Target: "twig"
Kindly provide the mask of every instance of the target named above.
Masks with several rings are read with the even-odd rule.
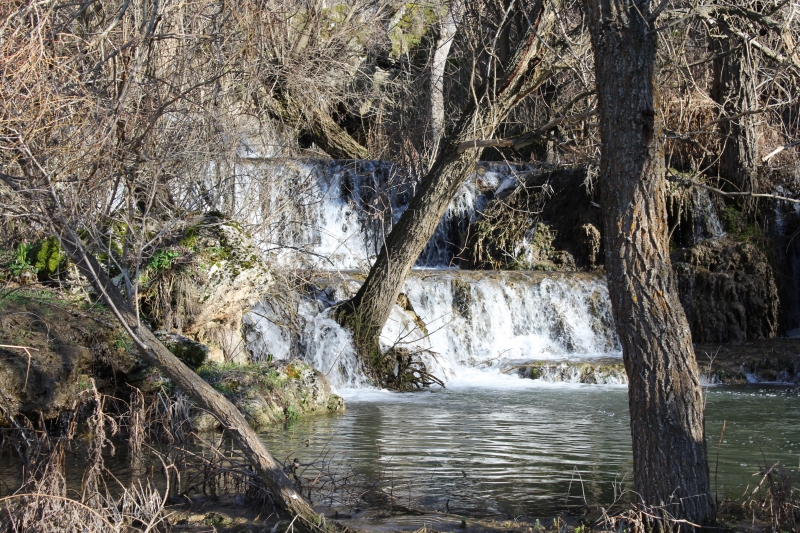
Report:
[[[781,146],[777,148],[762,158],[762,162],[766,162],[773,157],[777,155],[783,151],[787,149],[795,146],[800,145],[800,141],[796,141],[791,143]]]
[[[108,520],[95,510],[88,506],[76,500],[67,497],[55,495],[38,493],[23,493],[19,494],[16,494],[0,498],[0,502],[8,500],[21,498],[25,497],[50,498],[59,500],[70,503],[82,508],[96,516],[101,520],[109,527],[108,531],[114,531],[118,530]]]
[[[0,345],[0,348],[13,349],[19,349],[24,350],[27,355],[28,359],[25,380],[23,388],[21,392],[25,392],[27,387],[27,383],[31,364],[31,350],[35,351],[39,351],[38,349],[30,347],[23,346],[5,345]]]
[[[727,192],[717,188],[683,177],[674,174],[670,172],[669,175],[669,180],[680,182],[687,185],[696,186],[722,196],[729,197],[741,197],[764,198],[768,198],[800,204],[800,199],[796,199],[777,195],[762,193],[755,193],[747,191],[743,192]]]
[[[458,153],[463,153],[470,149],[493,147],[501,148],[516,147],[523,147],[532,144],[534,140],[542,136],[548,131],[565,122],[573,122],[582,120],[588,118],[597,114],[597,110],[593,109],[584,113],[570,116],[563,116],[555,118],[550,121],[536,130],[532,132],[509,138],[499,139],[484,139],[464,141],[458,144],[456,149]]]

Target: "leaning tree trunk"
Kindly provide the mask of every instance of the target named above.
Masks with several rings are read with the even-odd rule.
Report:
[[[531,18],[535,23],[528,31],[505,70],[507,74],[497,84],[497,89],[493,92],[486,90],[478,102],[472,102],[463,113],[454,131],[444,142],[444,146],[426,175],[417,186],[417,191],[409,206],[387,237],[364,283],[354,298],[340,308],[336,320],[351,329],[365,372],[378,382],[385,384],[385,379],[394,368],[394,361],[389,361],[380,353],[378,340],[380,332],[397,300],[403,283],[416,260],[433,234],[450,202],[473,168],[480,155],[480,150],[462,150],[460,146],[468,140],[490,136],[518,102],[552,75],[551,63],[543,59],[553,51],[543,43],[541,36],[548,35],[555,20],[555,10],[552,4],[539,2]]]
[[[755,68],[747,51],[747,44],[742,42],[738,37],[731,36],[713,40],[714,52],[721,55],[713,61],[713,74],[712,97],[722,110],[724,117],[734,117],[729,120],[723,120],[719,125],[723,146],[718,165],[718,176],[728,184],[725,188],[743,192],[757,192],[757,181],[759,142],[757,126],[758,116],[754,112],[759,106],[753,79]],[[727,27],[727,22],[722,22],[723,27]]]
[[[664,518],[672,517],[702,526],[713,525],[715,518],[711,497],[705,438],[702,389],[688,325],[670,268],[664,183],[663,137],[660,125],[655,69],[657,33],[651,30],[647,17],[652,7],[649,0],[634,0],[624,3],[610,3],[603,0],[585,0],[594,51],[597,92],[600,112],[602,197],[606,242],[606,267],[613,312],[628,376],[635,487],[644,504]],[[693,527],[684,522],[666,524],[683,529]]]
[[[316,532],[349,531],[349,529],[316,513],[302,496],[297,492],[277,461],[271,455],[240,411],[223,396],[185,365],[160,342],[146,326],[141,325],[136,315],[92,255],[87,252],[72,232],[67,232],[73,237],[61,236],[62,247],[81,272],[90,281],[97,292],[131,337],[143,358],[155,366],[200,407],[213,415],[234,439],[261,480],[280,506],[294,518],[293,526],[300,531]]]

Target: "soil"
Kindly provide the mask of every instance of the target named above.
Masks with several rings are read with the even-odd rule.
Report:
[[[455,532],[476,533],[545,533],[602,532],[615,530],[602,524],[604,510],[596,505],[569,509],[556,516],[503,518],[499,517],[465,517],[432,510],[414,509],[409,512],[394,512],[376,507],[357,510],[354,514],[341,514],[329,509],[319,509],[326,517],[362,531],[433,533]],[[239,497],[225,500],[217,500],[210,498],[195,498],[188,504],[179,504],[168,507],[167,512],[172,513],[173,530],[177,532],[264,533],[283,530],[288,522],[280,511],[268,506],[250,506]],[[763,533],[773,530],[770,521],[746,515],[744,506],[733,502],[724,502],[718,515],[718,523],[724,530],[741,533]],[[624,510],[617,507],[616,512]]]
[[[6,417],[24,413],[30,416],[38,415],[46,419],[58,417],[63,412],[74,409],[80,393],[91,388],[92,379],[99,391],[111,393],[116,386],[118,375],[130,373],[137,366],[137,361],[122,330],[106,310],[86,304],[84,300],[41,286],[6,288],[0,295],[0,393],[3,402],[0,407]]]

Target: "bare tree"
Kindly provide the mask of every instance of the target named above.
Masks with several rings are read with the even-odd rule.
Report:
[[[624,3],[610,3],[599,0],[585,0],[593,46],[602,143],[600,173],[603,178],[601,193],[605,231],[606,269],[613,312],[628,376],[635,488],[646,505],[661,518],[676,520],[676,527],[686,531],[715,524],[705,440],[702,390],[688,323],[680,303],[670,265],[664,185],[663,136],[660,123],[656,61],[657,36],[651,29],[660,11],[648,0],[635,0]]]
[[[431,142],[435,145],[431,152],[436,154],[438,145],[445,133],[445,106],[444,81],[447,62],[457,29],[463,15],[464,3],[460,0],[454,0],[448,7],[445,15],[439,24],[439,36],[436,42],[432,60],[430,76],[431,94],[430,112],[431,116],[430,134]]]
[[[133,340],[143,357],[162,371],[195,402],[216,416],[247,456],[262,481],[302,531],[347,530],[317,514],[292,485],[240,412],[164,347],[143,322],[137,308],[141,268],[165,236],[180,226],[182,214],[201,208],[206,196],[200,191],[214,163],[229,160],[239,147],[236,116],[242,111],[242,83],[230,63],[242,50],[216,33],[221,16],[219,3],[148,2],[132,1],[116,6],[91,2],[62,6],[52,2],[1,5],[0,16],[3,22],[0,40],[0,74],[6,83],[0,103],[0,140],[4,205],[39,231],[57,236],[63,248]],[[109,270],[120,276],[119,286],[110,280]],[[194,8],[207,13],[209,17],[194,17]]]
[[[556,18],[557,3],[537,2],[529,13],[530,24],[524,35],[520,37],[515,53],[505,64],[491,66],[495,73],[502,70],[505,74],[487,79],[461,117],[452,134],[448,136],[441,151],[430,170],[417,186],[415,196],[397,224],[392,228],[365,281],[354,298],[342,306],[337,315],[338,320],[352,329],[366,372],[378,382],[385,382],[394,365],[394,361],[379,352],[378,337],[400,292],[403,283],[414,263],[435,230],[449,203],[474,166],[480,154],[480,150],[463,151],[458,148],[461,143],[469,139],[489,137],[518,102],[552,76],[555,60],[547,41]]]

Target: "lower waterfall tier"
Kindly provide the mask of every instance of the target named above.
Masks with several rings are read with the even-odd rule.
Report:
[[[588,360],[620,356],[605,280],[600,274],[490,271],[415,270],[406,282],[381,336],[381,348],[399,347],[415,354],[433,374],[445,381],[457,379],[470,369],[503,368],[531,361]],[[331,318],[331,307],[353,295],[362,282],[356,275],[332,274],[324,279],[317,279],[310,290],[263,299],[245,318],[245,335],[254,361],[301,357],[325,374],[336,388],[366,386],[349,334]]]

